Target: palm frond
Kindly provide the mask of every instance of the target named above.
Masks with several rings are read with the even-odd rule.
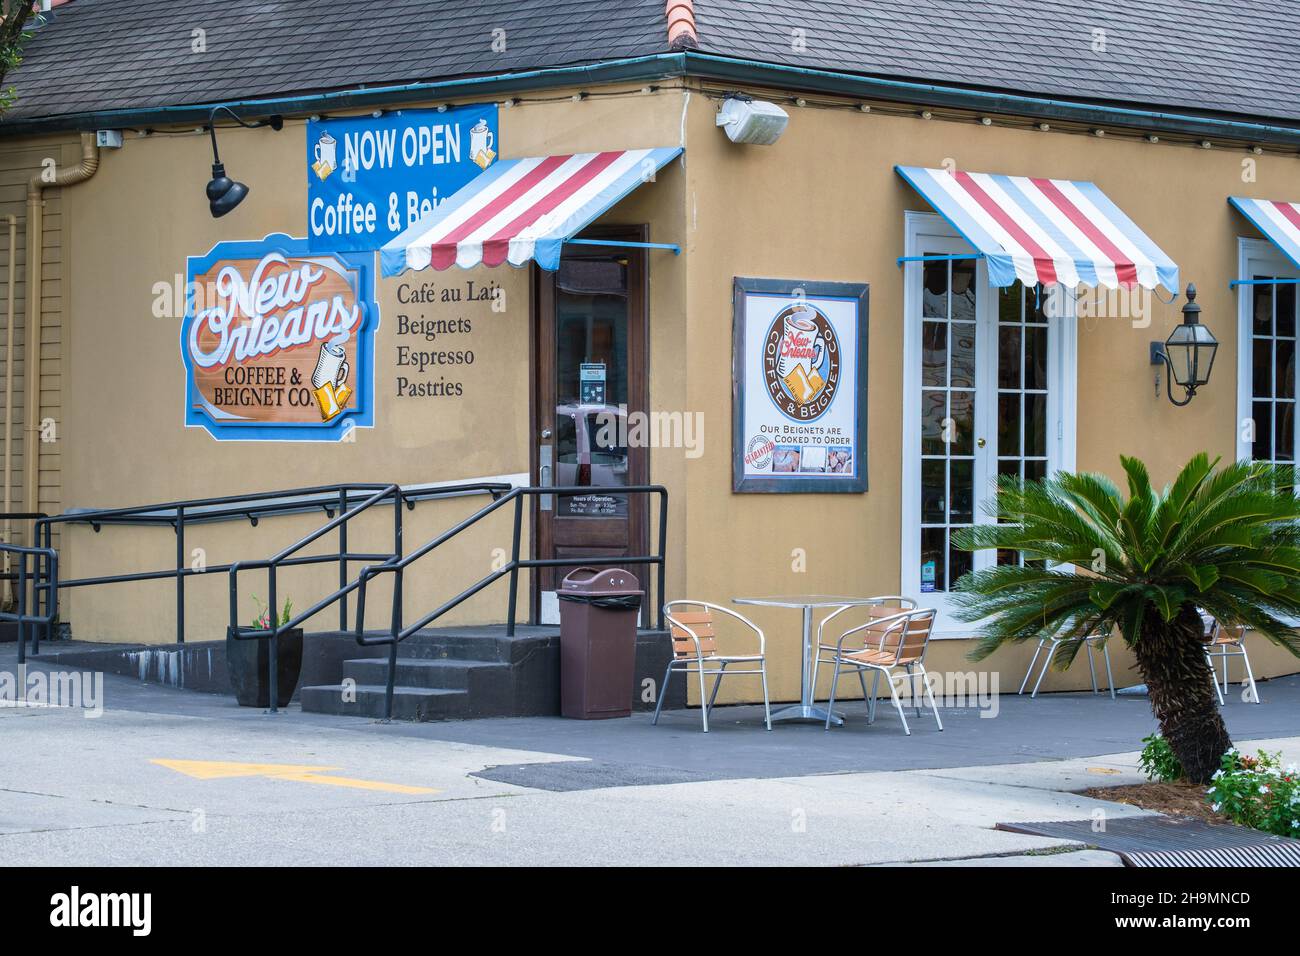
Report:
[[[1221,462],[1199,453],[1160,491],[1154,490],[1147,467],[1136,458],[1122,457],[1127,496],[1105,475],[1058,473],[1036,482],[1004,477],[983,510],[997,521],[955,532],[954,545],[970,550],[1007,549],[1047,564],[1080,567],[998,566],[963,576],[953,596],[960,619],[979,623],[975,657],[984,657],[1006,643],[1061,637],[1058,658],[1071,659],[1086,636],[1118,630],[1129,645],[1141,640],[1149,619],[1172,623],[1188,606],[1197,605],[1226,623],[1242,623],[1300,656],[1300,641],[1287,621],[1300,618],[1300,506],[1293,467],[1254,462]]]

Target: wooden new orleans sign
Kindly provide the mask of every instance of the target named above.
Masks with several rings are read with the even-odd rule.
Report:
[[[204,428],[218,440],[338,441],[354,428],[374,426],[374,335],[380,319],[374,293],[372,253],[308,253],[306,240],[275,234],[260,241],[220,242],[206,255],[187,259],[187,306],[180,344],[186,375],[185,425]]]

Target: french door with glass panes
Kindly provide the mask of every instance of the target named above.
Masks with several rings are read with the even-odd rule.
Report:
[[[1300,302],[1295,283],[1300,270],[1280,256],[1271,244],[1250,240],[1242,240],[1240,277],[1253,283],[1239,287],[1238,416],[1237,438],[1238,458],[1292,464],[1296,459],[1297,429],[1297,397],[1295,372]]]
[[[939,610],[941,631],[957,628],[950,614],[950,593],[961,575],[974,569],[1023,560],[1018,553],[969,553],[953,547],[952,536],[958,529],[990,520],[980,507],[991,495],[998,474],[1033,479],[1073,465],[1074,320],[1072,314],[1048,317],[1048,292],[1041,287],[989,288],[985,263],[967,256],[971,248],[962,240],[937,231],[915,233],[908,255],[955,257],[908,264],[905,327],[902,591]],[[1073,297],[1059,294],[1052,303],[1068,303]]]

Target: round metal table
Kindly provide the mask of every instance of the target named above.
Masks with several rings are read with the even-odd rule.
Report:
[[[812,613],[814,608],[838,609],[843,607],[873,605],[881,603],[879,598],[863,598],[838,595],[810,594],[806,595],[782,595],[766,597],[733,598],[733,603],[740,605],[802,609],[801,697],[798,704],[789,705],[772,713],[771,719],[775,721],[804,719],[825,722],[828,716],[828,711],[814,705],[813,697],[816,674],[811,664],[812,646]],[[836,724],[843,724],[842,717],[831,714],[831,721]]]

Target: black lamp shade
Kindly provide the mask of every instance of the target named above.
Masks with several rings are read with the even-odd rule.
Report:
[[[230,212],[245,198],[249,191],[249,186],[228,178],[221,163],[215,163],[212,169],[213,177],[206,187],[206,194],[209,201],[211,216],[218,218]]]

